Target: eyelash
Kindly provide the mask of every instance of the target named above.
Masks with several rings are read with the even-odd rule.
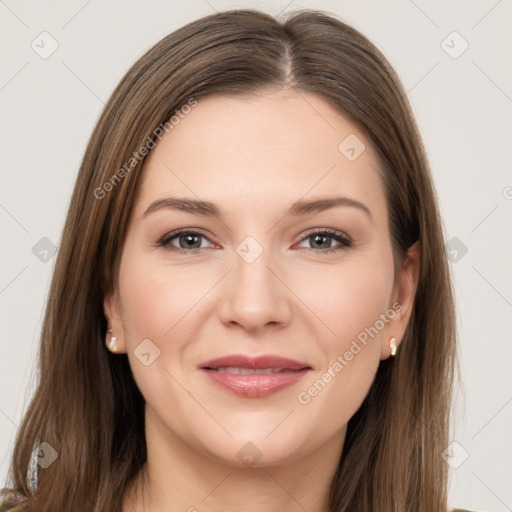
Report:
[[[332,238],[341,243],[341,247],[329,248],[325,250],[310,248],[303,248],[322,254],[337,252],[346,249],[352,245],[352,241],[342,232],[328,228],[320,230],[309,231],[299,242],[301,242],[315,235],[328,235],[327,238]],[[193,230],[188,228],[184,228],[168,233],[158,240],[158,245],[172,251],[181,253],[193,254],[207,248],[184,249],[170,245],[170,242],[181,235],[198,235],[208,240],[209,240],[205,233],[199,230]]]

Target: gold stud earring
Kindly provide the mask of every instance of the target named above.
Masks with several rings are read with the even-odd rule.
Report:
[[[116,341],[117,343],[117,339],[115,336],[111,335],[109,346],[109,349],[110,351],[115,353],[117,350],[117,346]],[[110,329],[106,331],[108,332],[106,333],[112,333],[112,330]]]
[[[396,338],[394,337],[393,336],[390,340],[390,344],[391,356],[395,356],[397,349]]]

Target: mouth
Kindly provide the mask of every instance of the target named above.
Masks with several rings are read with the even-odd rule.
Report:
[[[211,382],[224,390],[246,398],[258,398],[270,395],[295,384],[307,374],[312,368],[305,363],[277,356],[266,355],[254,358],[242,355],[232,355],[201,363],[198,368],[206,374]]]
[[[218,372],[222,373],[226,373],[246,375],[259,375],[268,374],[279,373],[283,371],[301,371],[299,370],[291,370],[287,368],[272,368],[256,369],[240,367],[221,367],[217,368],[204,368],[204,369]]]

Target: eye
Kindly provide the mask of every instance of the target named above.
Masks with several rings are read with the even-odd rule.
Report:
[[[183,228],[169,233],[165,235],[158,241],[158,245],[174,251],[189,253],[194,253],[212,246],[212,242],[201,245],[201,238],[205,241],[209,241],[205,234],[198,230],[194,230]],[[339,231],[327,228],[326,229],[311,231],[301,239],[302,241],[312,240],[312,244],[319,246],[307,248],[320,253],[329,253],[339,251],[351,246],[351,239],[343,233]],[[332,241],[333,239],[339,242],[339,246],[332,248]]]
[[[311,248],[317,252],[324,253],[329,253],[339,251],[351,246],[351,239],[343,233],[339,231],[331,229],[324,229],[309,232],[302,240],[305,241],[311,240],[313,245]],[[332,239],[338,241],[340,245],[337,247],[332,248]]]
[[[201,238],[208,240],[203,232],[186,229],[181,229],[172,232],[165,235],[158,241],[158,245],[165,247],[171,250],[175,250],[179,252],[196,252],[204,248],[210,247],[211,243],[201,247]],[[175,239],[178,245],[178,247],[172,243]]]

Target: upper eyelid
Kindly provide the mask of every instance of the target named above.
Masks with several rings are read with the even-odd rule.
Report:
[[[351,241],[352,241],[352,238],[346,233],[344,231],[332,228],[310,228],[306,230],[302,236],[302,238],[304,238],[311,234],[318,233],[326,233],[330,235],[335,235],[342,236],[347,239]]]
[[[314,234],[326,234],[333,238],[337,236],[344,239],[348,242],[352,243],[352,238],[343,231],[332,228],[308,228],[302,235],[300,239],[296,243],[302,242],[305,239]],[[159,241],[167,243],[184,233],[200,235],[213,243],[218,243],[211,239],[208,233],[200,228],[182,228],[170,232],[162,236]],[[179,250],[186,250],[188,249],[175,248]],[[191,251],[201,249],[197,248],[195,249],[190,249]]]
[[[165,241],[173,239],[182,234],[198,234],[211,241],[208,232],[204,231],[200,228],[183,228],[181,229],[173,230],[168,233],[164,234],[160,239]]]

